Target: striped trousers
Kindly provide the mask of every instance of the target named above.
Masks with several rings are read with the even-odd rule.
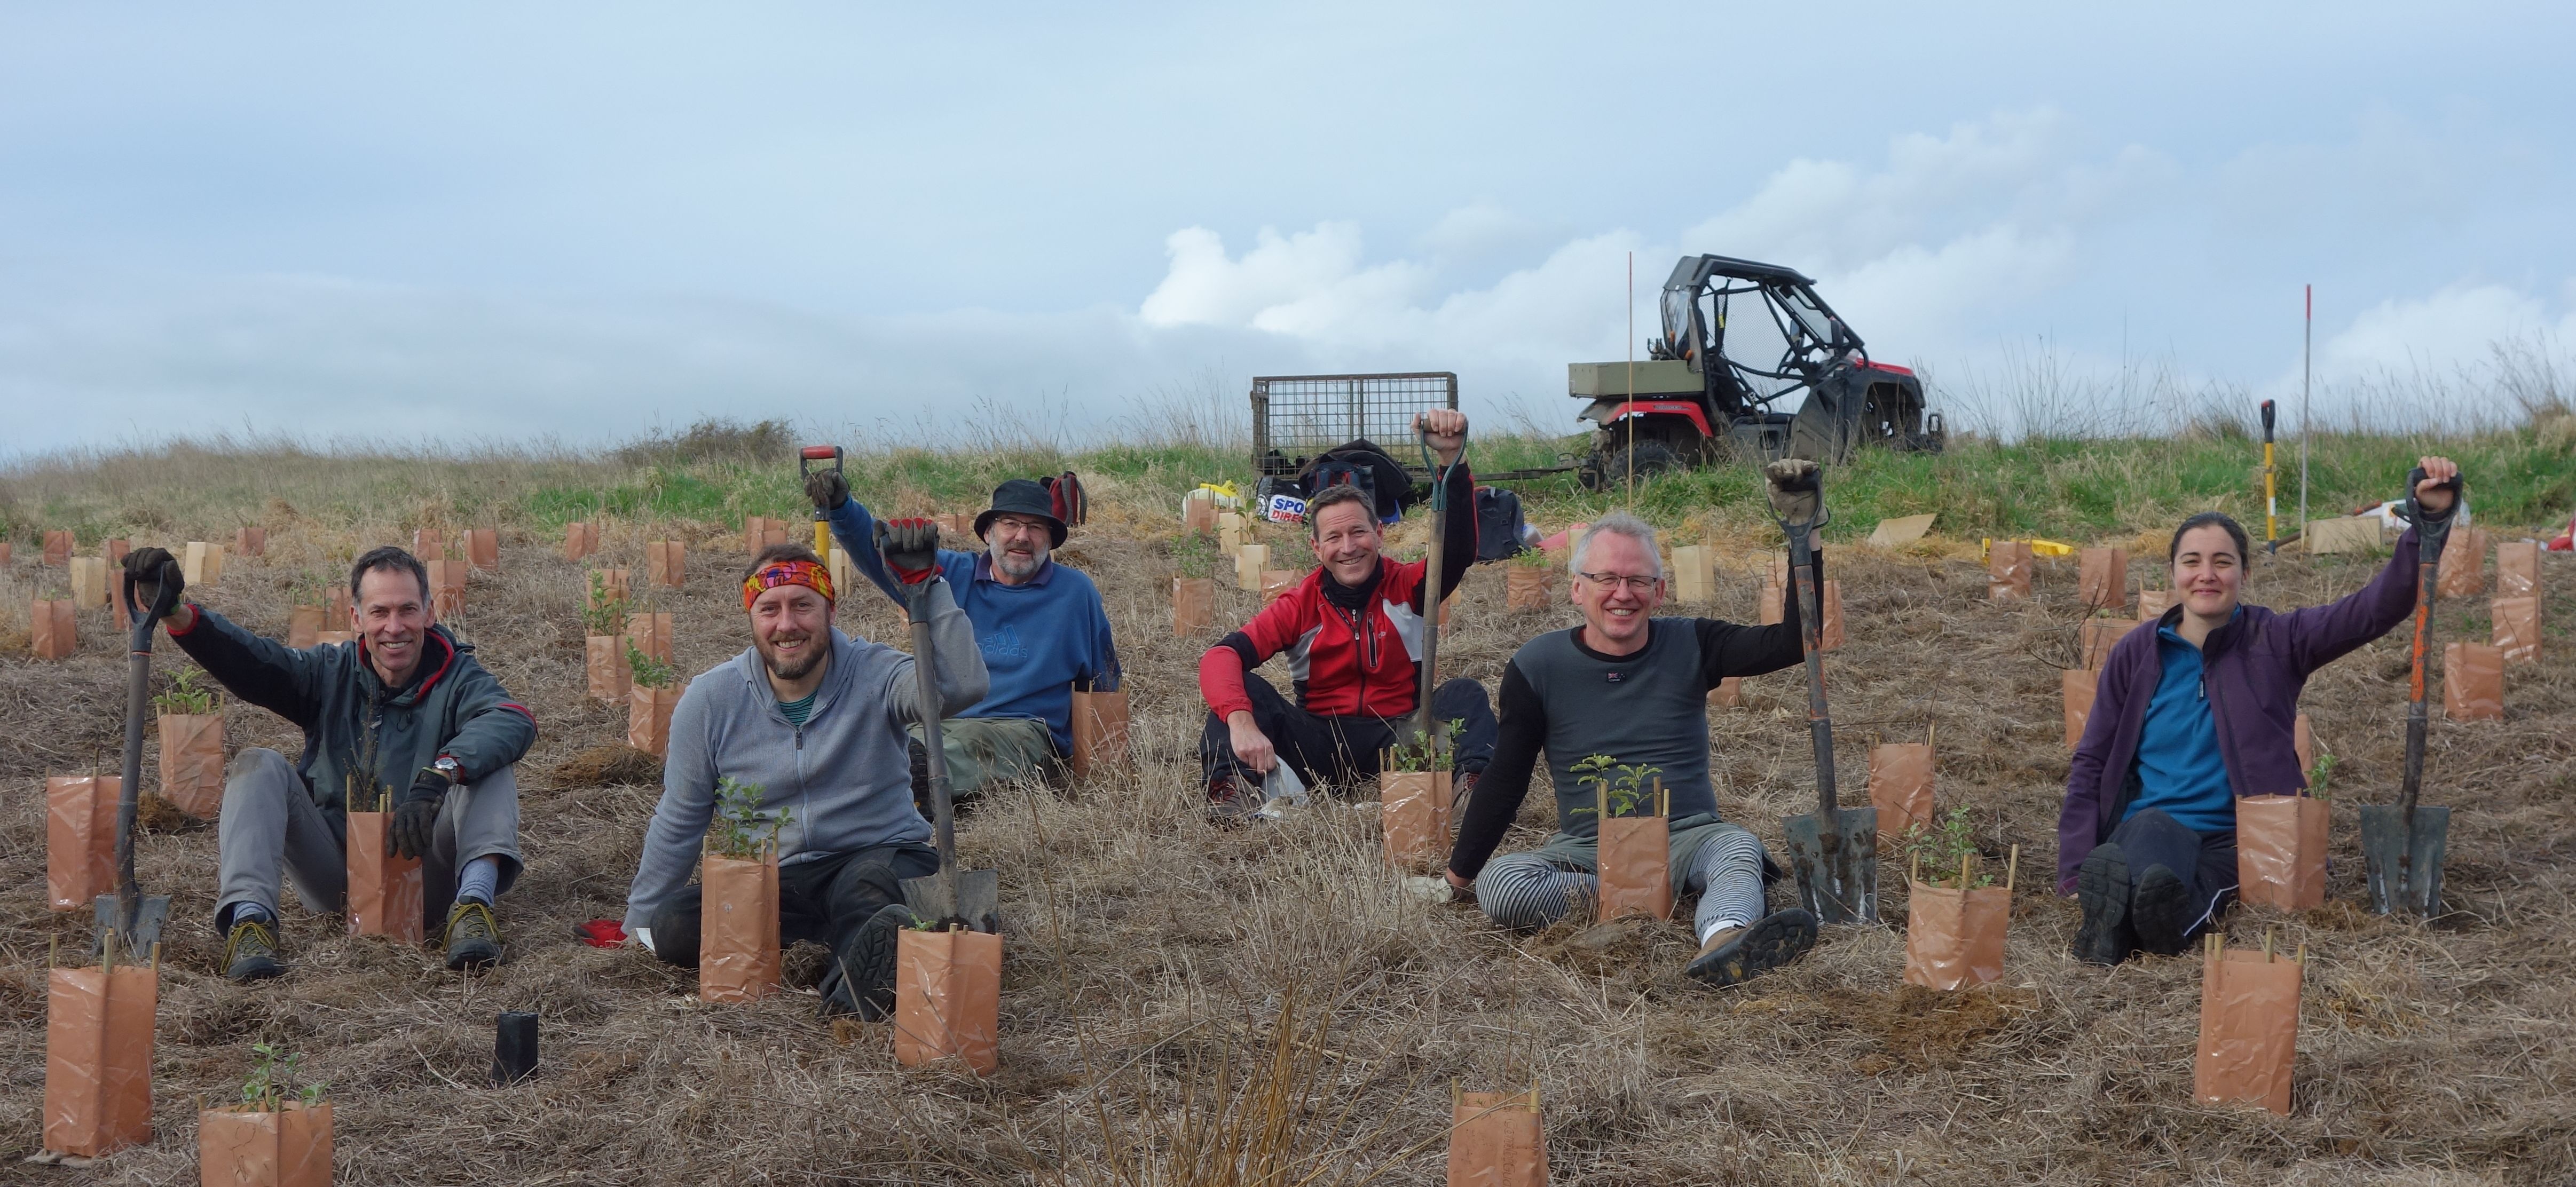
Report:
[[[1767,913],[1762,874],[1764,851],[1759,839],[1748,831],[1730,826],[1701,846],[1690,870],[1675,870],[1676,894],[1696,892],[1700,895],[1693,935],[1702,941],[1721,928],[1747,926]],[[1476,879],[1476,896],[1484,912],[1499,926],[1516,929],[1542,929],[1568,914],[1577,902],[1592,903],[1599,883],[1593,873],[1562,867],[1538,853],[1526,852],[1497,857],[1486,865]]]

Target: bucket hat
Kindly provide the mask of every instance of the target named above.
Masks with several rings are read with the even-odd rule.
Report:
[[[1053,500],[1046,488],[1034,480],[1014,479],[1000,484],[993,493],[991,507],[978,515],[973,525],[978,538],[986,537],[990,523],[997,515],[1005,513],[1025,515],[1044,520],[1048,524],[1051,549],[1061,547],[1067,537],[1067,528],[1063,520],[1055,514]]]

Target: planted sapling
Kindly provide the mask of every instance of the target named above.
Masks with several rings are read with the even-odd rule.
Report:
[[[320,1103],[328,1083],[320,1081],[303,1082],[300,1070],[300,1055],[282,1052],[275,1044],[260,1043],[253,1046],[254,1062],[245,1080],[240,1097],[241,1111],[260,1112],[279,1112],[291,1101],[310,1107]]]
[[[1994,885],[1996,881],[1990,870],[1981,869],[1982,857],[1977,845],[1968,809],[1962,805],[1937,818],[1936,827],[1928,829],[1920,823],[1909,826],[1901,841],[1912,867],[1912,879],[1931,887],[1950,889],[1977,889]],[[2006,883],[2010,884],[2012,867],[2017,865],[2017,845],[2008,864]],[[1927,865],[1932,872],[1928,879],[1922,875]]]
[[[1590,784],[1596,787],[1596,806],[1574,809],[1571,815],[1599,814],[1599,805],[1606,804],[1610,818],[1634,815],[1637,804],[1651,790],[1660,790],[1660,767],[1620,764],[1612,755],[1593,754],[1574,764],[1578,784]]]
[[[792,813],[782,808],[766,819],[760,812],[766,789],[762,785],[745,783],[725,775],[717,784],[713,824],[708,835],[707,846],[714,855],[739,860],[756,860],[775,847],[777,836],[790,821]]]
[[[607,636],[623,631],[630,601],[623,590],[611,590],[606,574],[592,569],[589,578],[589,592],[582,613],[586,632],[593,636]]]
[[[1440,754],[1454,753],[1456,740],[1463,729],[1463,720],[1451,719],[1440,723],[1441,735],[1434,746],[1433,739],[1421,738],[1411,744],[1399,743],[1388,750],[1381,770],[1392,773],[1423,773],[1440,769]]]
[[[632,683],[636,686],[657,689],[668,688],[676,683],[675,665],[652,658],[629,639],[626,643],[626,655],[632,675]]]
[[[1177,575],[1184,579],[1205,579],[1211,577],[1216,559],[1215,543],[1207,535],[1192,533],[1179,538],[1171,548],[1171,556]]]
[[[169,688],[153,697],[153,703],[161,715],[206,715],[215,712],[218,701],[216,692],[206,684],[204,670],[192,667],[180,671]]]

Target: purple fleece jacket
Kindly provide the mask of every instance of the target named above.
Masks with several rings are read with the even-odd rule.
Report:
[[[2292,793],[2307,786],[2294,749],[2295,716],[2303,683],[2313,671],[2384,634],[2411,615],[2416,601],[2418,538],[2411,528],[2399,540],[2386,567],[2363,589],[2334,603],[2283,613],[2250,604],[2203,644],[2205,686],[2231,788],[2237,797]],[[2119,640],[2104,662],[2086,729],[2073,758],[2059,828],[2059,893],[2073,894],[2078,866],[2096,845],[2108,838],[2137,790],[2134,769],[2145,713],[2162,675],[2156,628],[2179,621],[2179,604],[2154,623],[2142,624]]]

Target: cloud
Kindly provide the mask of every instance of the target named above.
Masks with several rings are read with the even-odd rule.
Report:
[[[2418,298],[2387,300],[2360,312],[2347,328],[2318,344],[2317,360],[2320,376],[2333,380],[2366,377],[2380,373],[2452,374],[2488,363],[2498,343],[2553,339],[2559,343],[2576,342],[2576,309],[2552,317],[2544,301],[2531,294],[2492,283],[2473,284],[2462,282]]]

